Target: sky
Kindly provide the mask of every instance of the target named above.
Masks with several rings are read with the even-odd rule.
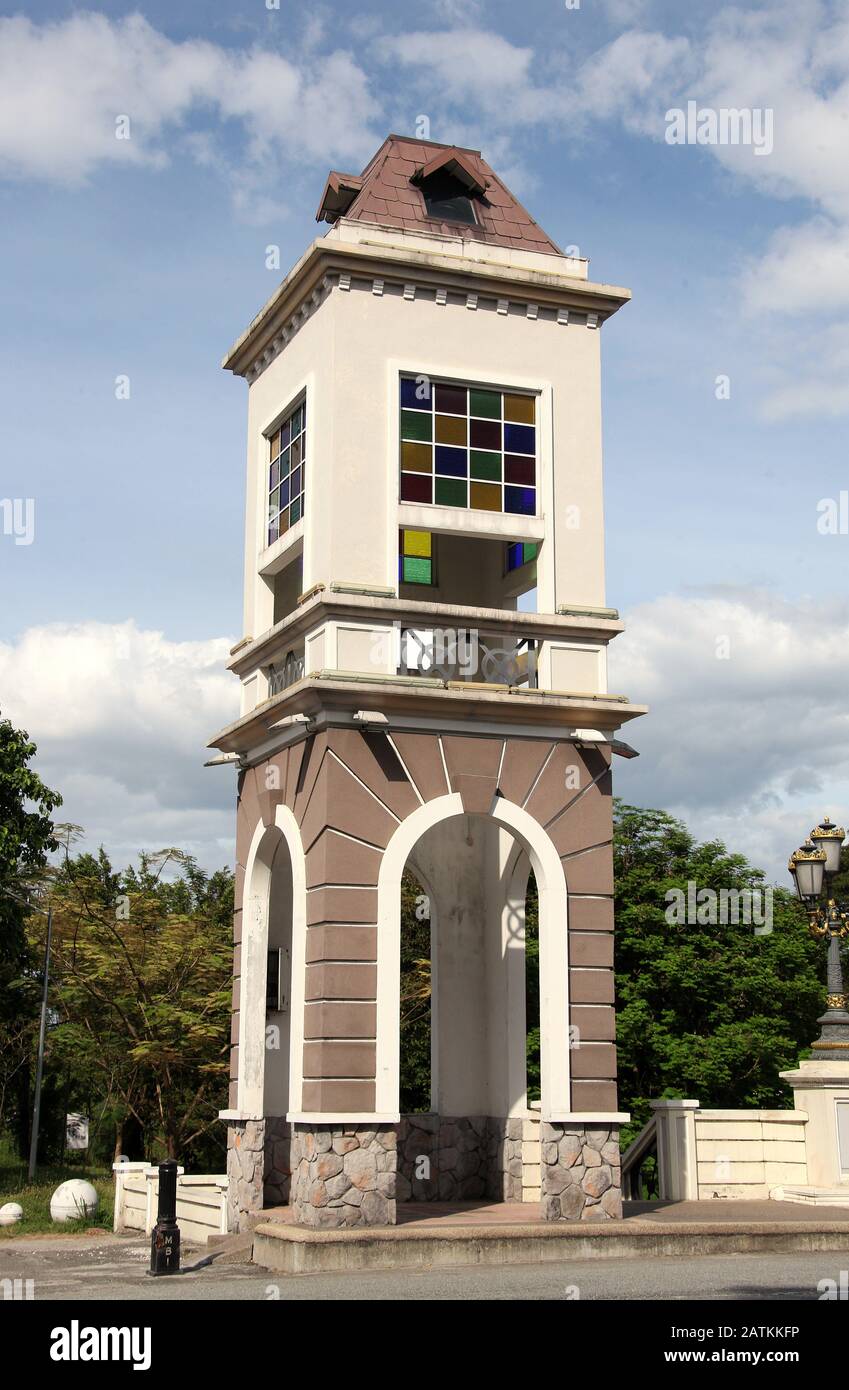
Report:
[[[589,257],[591,278],[632,288],[634,299],[603,328],[607,598],[628,624],[610,650],[611,688],[652,709],[625,732],[641,758],[616,765],[618,795],[681,816],[699,838],[718,837],[784,883],[787,856],[822,815],[849,817],[849,594],[846,587],[849,507],[846,452],[849,370],[849,0],[727,4],[670,0],[432,0],[432,4],[238,0],[216,7],[190,0],[89,8],[44,0],[28,9],[0,4],[0,497],[21,505],[0,510],[0,710],[38,743],[37,770],[64,795],[62,814],[122,865],[142,850],[177,843],[210,868],[233,861],[234,772],[203,767],[208,737],[236,714],[237,682],[223,669],[228,649],[241,635],[246,384],[220,370],[220,358],[279,283],[266,249],[278,245],[284,271],[318,233],[313,214],[329,167],[359,172],[389,131],[412,134],[426,115],[432,139],[479,148],[554,240]],[[666,113],[688,105],[771,112],[770,146],[668,143]],[[839,507],[837,533],[827,532],[829,499]]]

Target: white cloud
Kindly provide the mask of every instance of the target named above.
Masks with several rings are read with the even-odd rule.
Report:
[[[546,69],[555,75],[542,82],[534,75],[540,64],[532,47],[518,47],[494,32],[479,28],[467,27],[435,31],[421,31],[385,38],[376,48],[384,62],[402,64],[418,91],[429,95],[431,106],[441,108],[443,121],[459,109],[468,122],[476,107],[479,118],[486,122],[487,137],[523,126],[539,125],[557,128],[569,122],[571,133],[591,120],[618,116],[627,121],[645,122],[645,106],[665,74],[680,73],[690,47],[686,39],[630,30],[579,64],[549,62]],[[564,59],[569,38],[568,29],[564,33]],[[659,105],[656,128],[661,128]]]
[[[314,26],[307,33],[309,55],[296,63],[281,54],[256,48],[242,50],[225,48],[203,40],[171,41],[137,13],[116,21],[86,10],[59,22],[37,24],[22,16],[0,19],[0,173],[80,184],[103,165],[128,164],[157,168],[168,162],[171,143],[188,120],[201,114],[214,121],[237,120],[242,124],[248,161],[263,168],[278,160],[355,159],[371,154],[377,138],[368,125],[379,111],[364,74],[352,56],[342,51],[316,56],[311,46],[318,40]],[[116,139],[116,117],[130,118],[130,139]]]
[[[849,798],[849,722],[845,693],[849,676],[849,602],[787,602],[768,592],[716,590],[696,597],[666,596],[636,608],[627,618],[627,632],[610,647],[611,687],[652,708],[648,716],[626,727],[624,737],[641,751],[639,761],[617,765],[617,793],[633,803],[660,807],[681,816],[700,838],[719,837],[787,885],[786,858],[826,811],[837,819]],[[724,639],[728,642],[728,660],[717,657]]]
[[[172,643],[159,632],[140,630],[133,624],[86,623],[52,624],[26,630],[15,644],[0,644],[0,687],[3,691],[2,715],[26,730],[39,747],[36,768],[44,781],[65,797],[57,817],[84,826],[87,849],[103,843],[121,865],[140,851],[175,844],[193,853],[208,867],[233,861],[234,777],[229,768],[204,769],[209,736],[237,716],[237,683],[225,668],[230,641],[223,638],[199,642]]]

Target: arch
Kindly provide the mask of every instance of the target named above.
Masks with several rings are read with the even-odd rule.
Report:
[[[306,930],[306,867],[299,827],[290,809],[282,805],[276,808],[274,825],[266,826],[261,820],[256,826],[246,862],[242,906],[239,1036],[238,1110],[241,1118],[263,1120],[266,1048],[265,1003],[270,898],[275,855],[286,848],[292,883],[291,961],[291,988],[289,1022],[289,1111],[300,1110],[302,1090]]]
[[[541,1114],[543,1119],[570,1112],[568,937],[568,896],[565,878],[556,848],[539,823],[518,805],[496,795],[488,813],[495,823],[510,831],[526,851],[537,881],[539,902],[541,1077]],[[376,1114],[398,1118],[400,1051],[398,1020],[400,1009],[400,933],[399,890],[402,871],[417,841],[432,827],[449,818],[465,815],[461,794],[453,793],[432,799],[409,815],[392,835],[382,858],[378,883],[377,1020]]]

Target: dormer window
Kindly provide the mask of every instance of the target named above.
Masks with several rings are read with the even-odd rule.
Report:
[[[468,192],[456,179],[449,175],[437,175],[428,179],[422,190],[428,216],[435,219],[477,225],[473,202]]]
[[[475,208],[476,201],[484,195],[487,185],[467,152],[453,147],[444,147],[414,173],[411,181],[421,189],[428,217],[441,221],[456,222],[474,226],[478,224]]]

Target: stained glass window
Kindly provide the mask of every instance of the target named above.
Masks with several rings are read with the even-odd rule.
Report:
[[[406,502],[536,516],[536,401],[534,395],[437,381],[422,375],[400,378],[400,499]]]
[[[506,571],[511,572],[536,559],[538,552],[538,543],[517,542],[508,544],[506,548]]]
[[[275,541],[300,519],[304,512],[304,480],[306,457],[305,401],[302,401],[269,436],[268,522],[267,545]]]
[[[434,582],[434,569],[433,536],[428,532],[403,529],[399,532],[399,583],[408,583],[433,586]]]

